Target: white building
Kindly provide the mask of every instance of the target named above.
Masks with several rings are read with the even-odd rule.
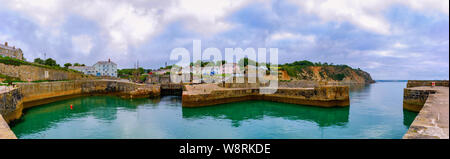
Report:
[[[97,72],[96,71],[96,76],[108,76],[117,77],[117,64],[116,64],[109,59],[108,61],[100,61],[93,65],[93,66]]]
[[[239,66],[235,63],[227,63],[223,65],[222,66],[221,72],[225,74],[232,74],[237,73],[238,75],[241,71]]]
[[[70,66],[69,69],[77,70],[78,71],[82,72],[87,75],[102,76],[106,76],[117,77],[117,64],[116,64],[110,60],[106,61],[99,61],[95,64],[92,66]]]
[[[93,66],[70,66],[67,68],[75,70],[82,72],[87,75],[92,75],[96,76],[97,74],[97,72]]]

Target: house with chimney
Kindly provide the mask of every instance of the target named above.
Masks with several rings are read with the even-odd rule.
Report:
[[[117,64],[108,59],[108,61],[99,61],[92,66],[69,66],[69,69],[71,69],[79,71],[84,73],[84,74],[96,76],[105,76],[116,77],[118,76],[117,71]]]
[[[9,57],[21,60],[23,60],[23,53],[21,49],[14,46],[9,46],[7,42],[3,43],[5,44],[0,44],[0,56],[3,57]]]

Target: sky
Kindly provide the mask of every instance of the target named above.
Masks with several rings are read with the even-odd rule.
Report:
[[[132,68],[137,60],[142,67],[154,69],[162,66],[166,63],[173,64],[178,62],[170,60],[170,53],[174,48],[183,47],[192,52],[193,40],[201,40],[202,48],[214,47],[224,52],[224,48],[278,48],[279,63],[283,63],[304,60],[348,65],[354,68],[360,68],[370,73],[373,79],[380,80],[392,79],[396,80],[407,79],[449,79],[449,0],[338,0],[163,0],[0,0],[0,43],[7,42],[11,45],[22,49],[27,60],[31,61],[35,58],[51,57],[60,64],[77,62],[92,65],[98,61],[110,59],[118,64],[118,68]]]

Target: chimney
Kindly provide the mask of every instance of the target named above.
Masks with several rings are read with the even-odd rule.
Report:
[[[110,64],[111,61],[109,57],[108,61]]]
[[[5,42],[5,46],[8,46],[8,44],[9,43]]]

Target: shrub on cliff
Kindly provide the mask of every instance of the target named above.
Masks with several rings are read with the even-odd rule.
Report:
[[[286,71],[288,75],[296,79],[303,80],[330,80],[341,81],[345,79],[346,77],[350,77],[350,79],[354,79],[355,74],[363,78],[365,83],[373,83],[372,79],[368,73],[363,71],[360,69],[354,69],[347,65],[334,65],[333,63],[327,64],[329,63],[321,63],[319,62],[315,63],[305,60],[301,61],[297,61],[280,65],[280,69]],[[315,73],[318,73],[320,77],[316,77]]]

